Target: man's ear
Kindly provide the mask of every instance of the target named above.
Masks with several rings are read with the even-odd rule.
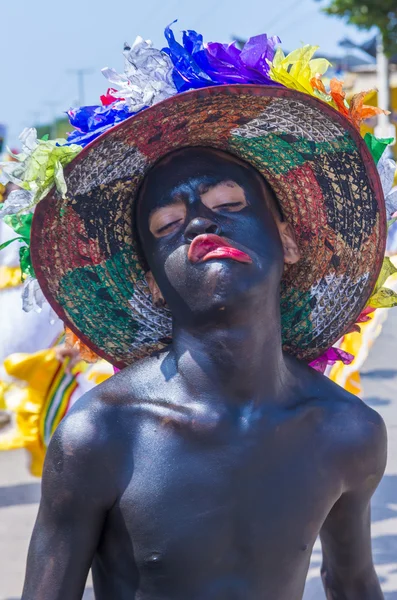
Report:
[[[293,228],[290,223],[282,221],[278,223],[278,227],[281,240],[283,246],[284,254],[284,262],[287,264],[295,264],[300,260],[301,256],[296,240],[295,233]]]
[[[151,271],[147,271],[145,275],[146,280],[151,293],[154,306],[159,307],[164,307],[166,303],[158,286]]]

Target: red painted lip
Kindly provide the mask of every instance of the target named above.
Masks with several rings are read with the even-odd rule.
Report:
[[[252,260],[250,256],[244,252],[235,248],[228,242],[220,236],[213,234],[203,234],[194,238],[189,248],[188,255],[189,261],[193,263],[204,262],[213,259],[231,259],[243,263],[252,263]]]

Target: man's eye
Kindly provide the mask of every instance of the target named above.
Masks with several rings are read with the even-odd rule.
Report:
[[[228,202],[230,203],[226,203],[220,204],[215,206],[214,209],[229,209],[232,211],[236,211],[240,210],[246,206],[243,202]]]
[[[182,219],[177,219],[179,220],[176,220],[167,224],[156,230],[156,235],[161,236],[159,235],[164,234],[166,233],[176,225],[182,222]]]
[[[186,206],[181,202],[175,202],[157,209],[150,214],[149,219],[149,228],[151,233],[156,237],[160,237],[168,234],[174,230],[184,222],[186,215]]]

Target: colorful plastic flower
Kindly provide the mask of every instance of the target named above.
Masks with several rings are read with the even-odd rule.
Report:
[[[393,189],[394,180],[396,173],[396,162],[384,153],[379,160],[377,165],[378,171],[380,177],[385,198],[386,213],[387,219],[391,219],[394,214],[397,210],[397,189]]]
[[[178,92],[215,85],[209,73],[209,65],[207,56],[204,50],[203,37],[193,30],[184,31],[182,37],[182,45],[177,41],[171,28],[172,24],[166,27],[164,33],[169,47],[163,48],[163,52],[168,55],[173,65],[173,80]]]
[[[121,75],[113,69],[107,68],[102,69],[103,74],[111,84],[117,85],[120,89],[113,94],[119,98],[123,98],[131,114],[135,113],[158,102],[176,94],[176,89],[172,78],[173,66],[172,62],[167,54],[155,48],[150,40],[146,40],[138,36],[132,46],[124,46],[124,71]]]
[[[367,305],[373,308],[389,308],[397,306],[397,294],[391,289],[384,286],[390,276],[397,273],[397,269],[396,268],[388,257],[384,257],[382,267],[377,282]]]
[[[328,92],[325,87],[320,75],[316,74],[310,81],[312,87],[315,95],[335,108],[348,119],[350,120],[355,127],[359,130],[363,121],[379,114],[388,114],[388,112],[376,107],[365,105],[364,102],[365,97],[371,92],[364,91],[354,95],[348,103],[346,93],[343,89],[343,82],[335,78],[331,79],[330,84],[330,91]]]
[[[334,364],[339,361],[346,365],[350,364],[354,359],[353,355],[340,349],[341,348],[331,347],[322,355],[310,363],[309,362],[309,366],[318,371],[324,374],[326,367]]]
[[[208,43],[205,48],[206,53],[211,70],[211,78],[218,83],[244,83],[275,84],[270,77],[270,65],[275,55],[276,45],[281,42],[278,36],[268,37],[265,33],[248,39],[241,50],[237,46],[236,42],[227,45],[219,43]]]
[[[126,103],[120,101],[106,106],[84,106],[77,109],[71,109],[67,112],[70,124],[76,129],[68,135],[67,144],[75,143],[83,147],[111,127],[131,116],[131,113]]]
[[[124,99],[125,98],[120,98],[115,95],[119,91],[113,88],[108,88],[107,92],[103,95],[100,96],[101,104],[106,107],[113,104],[113,103],[123,101]]]
[[[285,56],[281,48],[278,47],[273,60],[270,64],[270,76],[273,81],[281,84],[289,88],[312,95],[316,94],[310,81],[317,75],[323,75],[327,70],[330,65],[328,60],[319,58],[315,60],[313,57],[319,46],[306,45],[297,49]]]
[[[32,205],[36,204],[46,195],[54,184],[59,192],[65,198],[66,186],[62,169],[81,151],[82,147],[77,145],[68,145],[65,139],[50,140],[46,139],[37,139],[37,129],[31,128],[23,131],[20,137],[22,144],[22,152],[13,156],[15,161],[2,163],[3,173],[7,179],[25,190],[32,192]]]
[[[260,35],[249,38],[241,50],[236,43],[226,44],[211,42],[204,44],[202,35],[193,30],[183,31],[182,36],[182,45],[176,39],[170,25],[164,30],[169,47],[162,50],[170,56],[174,66],[174,81],[178,91],[224,84],[242,83],[274,84],[269,75],[270,69],[269,63],[274,59],[275,49],[280,40],[277,36],[269,37],[265,34]]]

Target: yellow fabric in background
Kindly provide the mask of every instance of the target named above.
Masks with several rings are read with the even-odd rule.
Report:
[[[361,332],[355,332],[345,335],[339,347],[342,350],[356,356],[351,365],[345,365],[341,362],[338,362],[333,366],[329,375],[330,379],[351,393],[359,396],[362,392],[359,369],[360,369],[376,336],[371,335],[367,336],[367,331],[372,322],[372,318],[368,322],[360,324]],[[359,360],[360,365],[354,368]],[[365,358],[361,355],[365,351]],[[374,313],[368,316],[374,315]]]
[[[10,382],[0,382],[0,409],[6,410],[11,416],[12,422],[0,432],[0,451],[21,448],[26,448],[30,455],[30,472],[37,477],[41,476],[47,448],[43,436],[42,425],[48,413],[51,400],[51,390],[56,380],[65,372],[66,364],[61,364],[57,358],[55,348],[49,348],[32,354],[22,353],[15,353],[9,356],[4,362],[5,371],[10,378]],[[102,360],[92,366],[81,360],[72,370],[72,374],[79,373],[94,385],[101,383],[110,377],[113,373],[112,366]]]
[[[21,271],[20,267],[12,267],[1,265],[0,268],[0,290],[8,288],[12,288],[17,287],[22,285],[21,276]]]
[[[13,425],[4,431],[0,436],[0,450],[10,450],[25,447],[30,453],[31,459],[30,470],[33,475],[41,476],[46,449],[43,443],[40,433],[40,424],[42,412],[46,406],[46,398],[51,383],[60,365],[55,353],[55,348],[50,348],[32,354],[20,353],[15,353],[9,356],[4,362],[4,367],[8,375],[15,379],[15,383],[10,383],[4,395],[6,408],[11,412],[13,419]],[[79,363],[73,371],[84,370],[86,367],[86,363]]]
[[[0,410],[2,410],[6,409],[5,394],[6,391],[9,386],[8,385],[6,382],[0,380]]]
[[[362,394],[362,387],[360,377],[360,371],[374,342],[380,334],[383,323],[387,317],[387,309],[378,309],[369,315],[370,319],[368,322],[360,324],[361,333],[355,332],[345,335],[339,347],[339,348],[354,355],[356,357],[350,365],[345,365],[341,362],[337,362],[332,368],[329,374],[330,379],[344,388],[349,392],[359,396]],[[397,289],[397,274],[393,274],[387,281],[387,287],[393,289]],[[390,258],[392,262],[397,268],[397,255]]]

